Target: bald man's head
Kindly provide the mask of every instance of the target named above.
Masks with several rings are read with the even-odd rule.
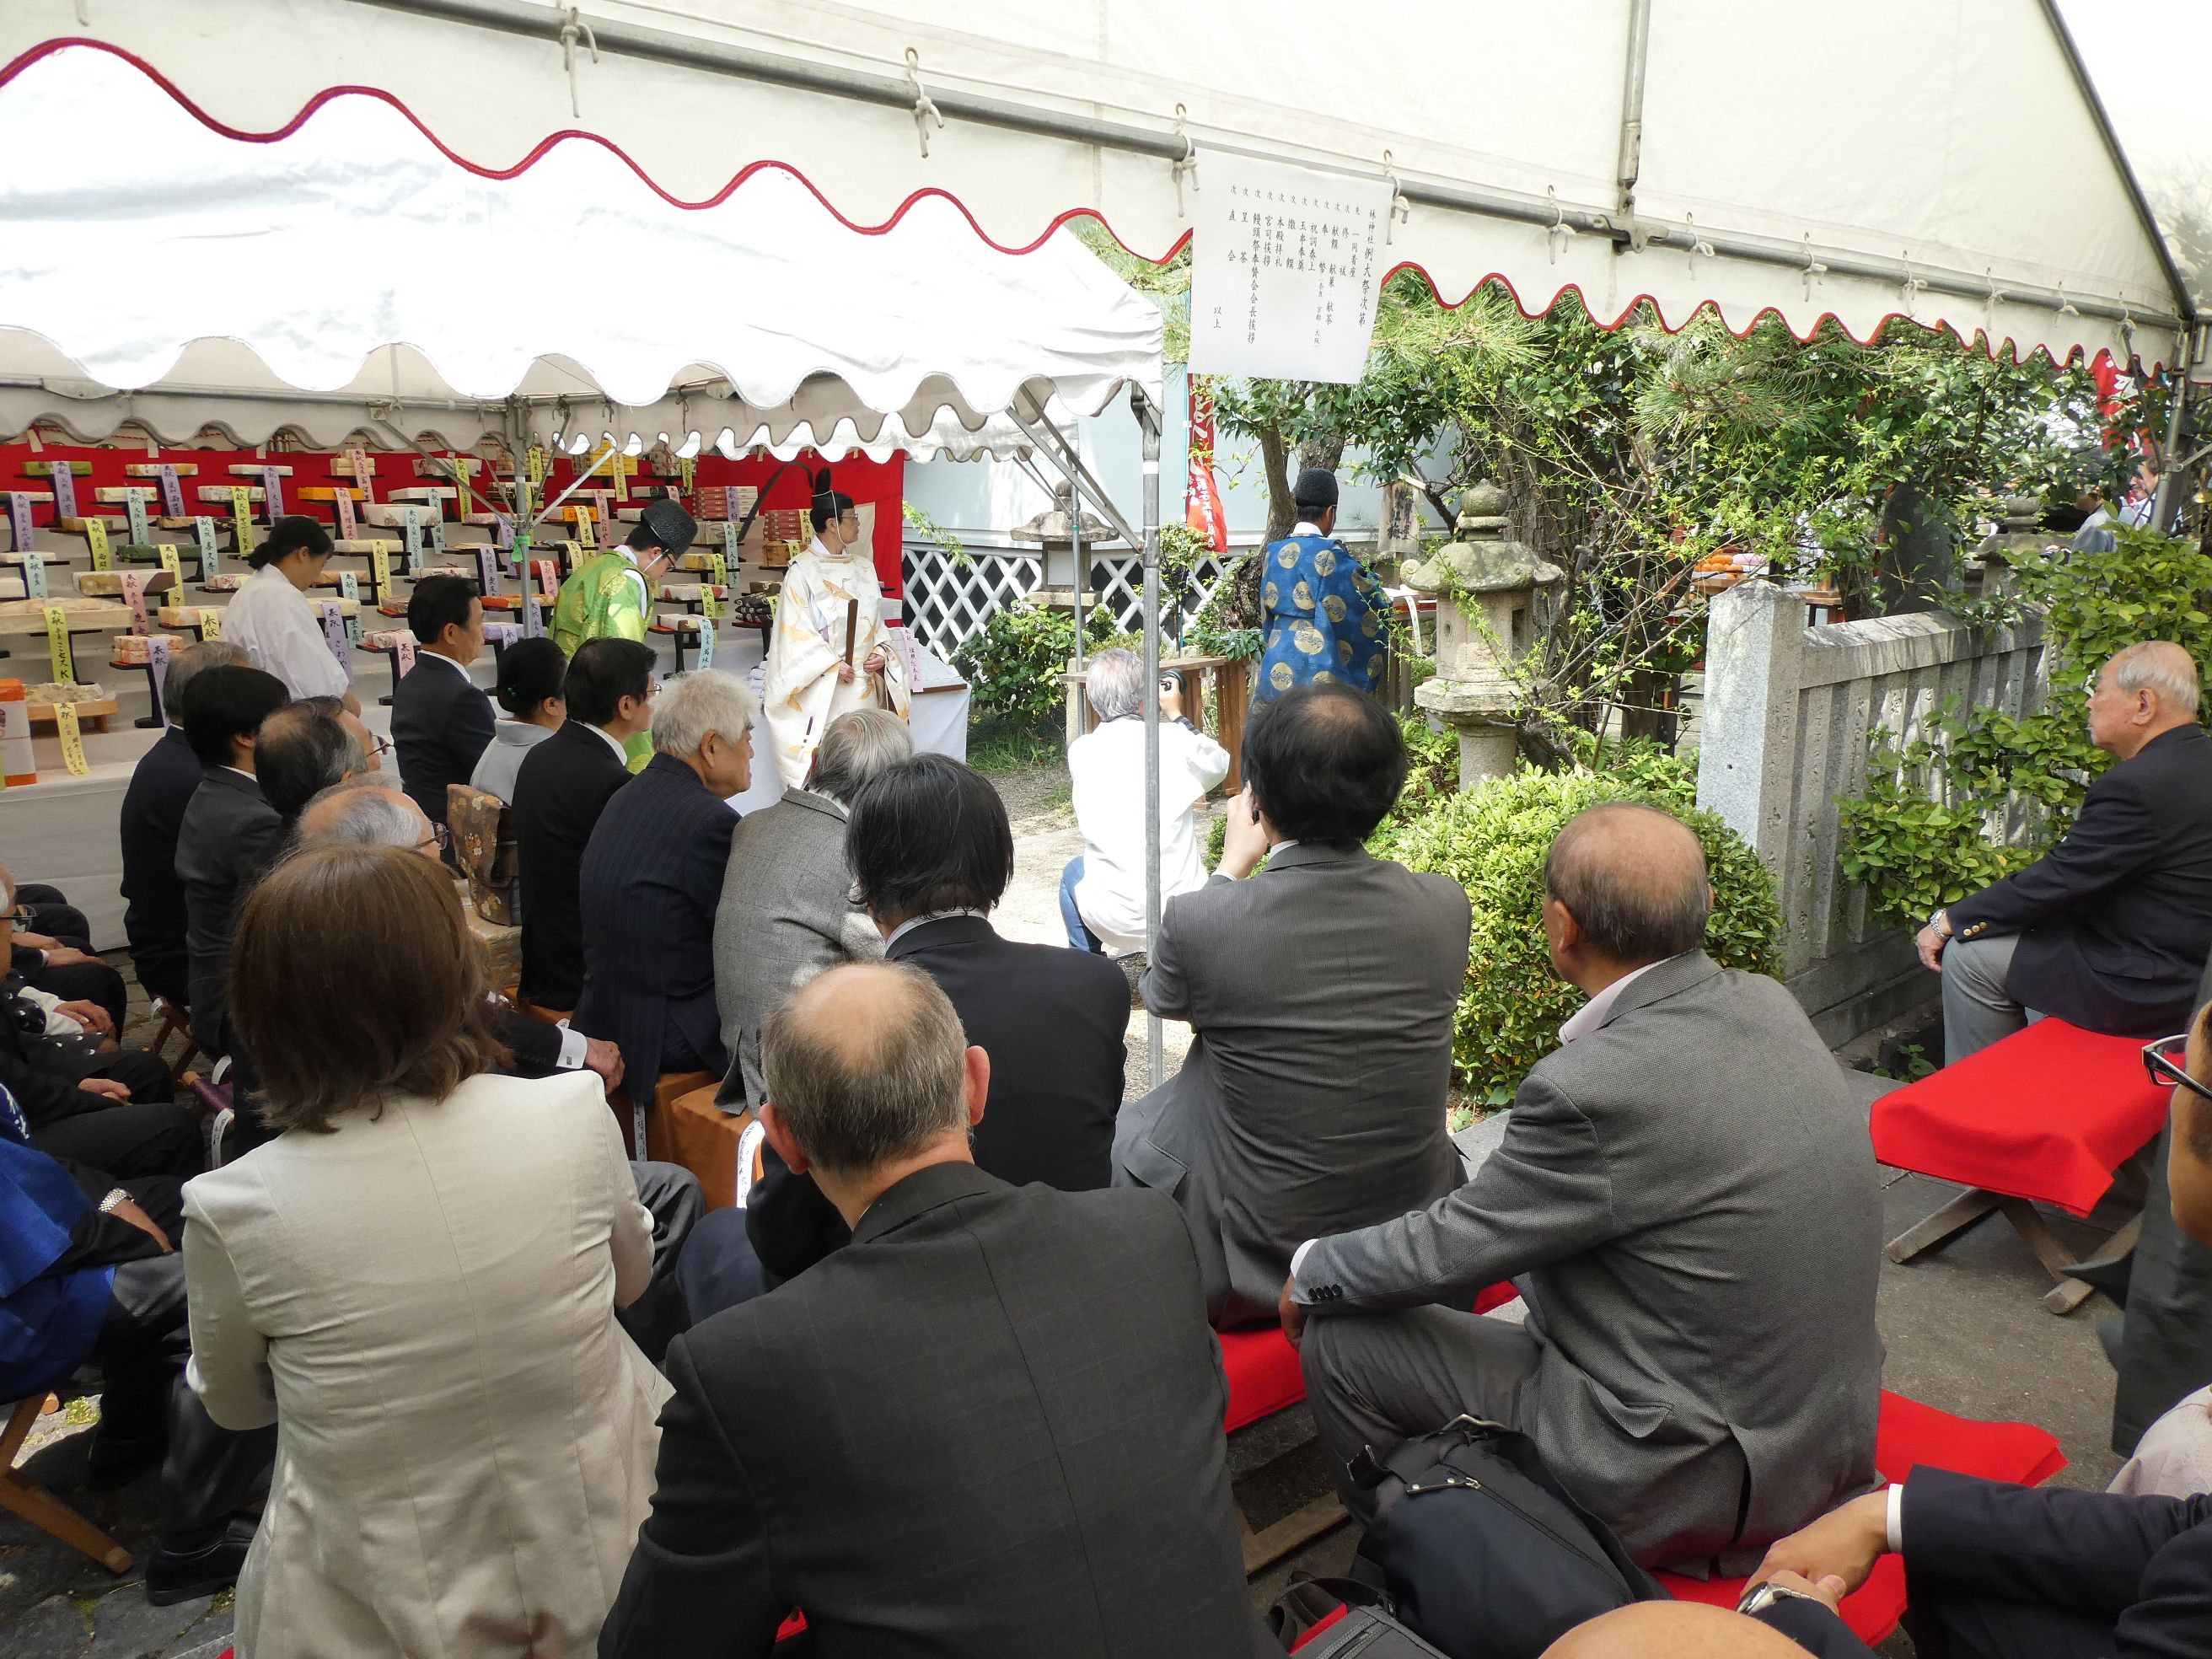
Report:
[[[434,859],[438,856],[433,826],[416,804],[398,788],[372,774],[325,788],[310,801],[298,820],[298,840],[301,846],[336,843],[392,847],[423,852]]]
[[[929,975],[902,963],[878,963],[833,968],[792,994],[769,1016],[761,1036],[765,1089],[810,1163],[834,1175],[853,1177],[916,1153],[939,1135],[967,1130],[966,1036],[951,1002]]]
[[[1547,1649],[1542,1659],[1804,1659],[1804,1650],[1770,1626],[1735,1611],[1692,1602],[1638,1602],[1584,1622]]]
[[[1624,966],[1639,966],[1698,948],[1704,939],[1711,899],[1702,847],[1689,828],[1667,812],[1637,805],[1613,804],[1591,808],[1570,821],[1554,840],[1546,863],[1546,891],[1571,915],[1589,948]]]
[[[2090,690],[2087,711],[2090,738],[2094,744],[2124,760],[2130,758],[2151,739],[2197,720],[2201,684],[2196,663],[2183,647],[2169,641],[2152,641],[2130,645],[2116,653],[2101,669]]]

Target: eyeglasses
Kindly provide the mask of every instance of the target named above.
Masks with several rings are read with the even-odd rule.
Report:
[[[393,751],[396,745],[391,738],[380,734],[372,733],[373,745],[368,751],[370,757],[380,760],[382,757]]]
[[[2204,1098],[2212,1101],[2212,1086],[2198,1081],[2189,1073],[2185,1064],[2188,1039],[2187,1033],[2163,1038],[2145,1045],[2141,1052],[2147,1073],[2153,1085],[2183,1087]]]
[[[28,907],[18,906],[5,913],[3,919],[12,926],[29,929],[36,919],[33,913]]]
[[[448,825],[440,824],[433,826],[431,834],[414,845],[413,850],[419,852],[434,847],[442,854],[447,848],[450,841],[450,829]]]

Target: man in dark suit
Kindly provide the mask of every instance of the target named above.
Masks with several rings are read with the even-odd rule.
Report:
[[[403,787],[435,825],[447,823],[447,787],[469,782],[478,761],[495,733],[490,700],[470,677],[470,666],[481,654],[485,644],[483,606],[468,580],[454,576],[429,576],[416,581],[408,605],[408,624],[417,642],[415,665],[393,687],[391,726]]]
[[[2159,1036],[2183,1030],[2212,940],[2212,740],[2198,724],[2199,684],[2196,665],[2181,646],[2156,641],[2124,648],[2099,672],[2087,702],[2090,740],[2119,762],[2093,784],[2069,830],[2037,862],[1935,914],[1915,941],[1924,964],[1942,974],[1947,1063],[1956,1061],[2021,1028],[2032,1012],[2112,1035]]]
[[[1444,1123],[1455,1014],[1467,970],[1472,907],[1457,882],[1370,857],[1363,845],[1402,788],[1408,762],[1396,721],[1365,695],[1327,683],[1293,688],[1255,713],[1243,750],[1246,792],[1231,804],[1224,853],[1215,879],[1168,902],[1140,994],[1154,1014],[1191,1023],[1195,1036],[1182,1072],[1121,1112],[1114,1137],[1115,1179],[1170,1192],[1188,1217],[1206,1259],[1209,1305],[1220,1328],[1271,1322],[1291,1251],[1305,1238],[1380,1222],[1432,1202],[1459,1185],[1462,1166]]]
[[[204,671],[185,700],[185,736],[204,771],[179,826],[175,868],[185,894],[190,1008],[194,1040],[211,1055],[226,1053],[225,978],[238,902],[265,862],[282,829],[280,817],[266,800],[253,774],[255,745],[262,721],[290,700],[283,683],[274,675],[245,665],[230,665]]]
[[[522,915],[520,990],[524,1001],[564,1014],[574,1010],[581,989],[584,969],[580,892],[581,863],[592,830],[611,795],[629,781],[625,747],[628,738],[649,725],[656,659],[650,647],[634,641],[609,638],[585,641],[571,661],[563,684],[568,719],[555,734],[530,750],[519,770],[510,812],[515,823]]]
[[[2185,1659],[2212,1650],[2212,1495],[2182,1498],[2023,1487],[1922,1467],[1903,1484],[1857,1498],[1771,1546],[1754,1582],[1778,1578],[1799,1592],[1757,1614],[1825,1659],[1869,1659],[1870,1653],[1832,1613],[1837,1599],[1863,1583],[1882,1553],[1902,1554],[1910,1601],[1904,1622],[1920,1659]]]
[[[1273,1650],[1252,1617],[1230,1495],[1220,1422],[1226,1397],[1189,1237],[1171,1205],[1149,1193],[1012,1188],[973,1167],[969,1132],[985,1121],[990,1068],[939,988],[912,966],[885,963],[842,966],[817,978],[770,1017],[763,1034],[764,1132],[795,1170],[811,1170],[855,1232],[853,1244],[778,1292],[708,1319],[671,1347],[654,1504],[599,1639],[601,1659],[768,1655],[787,1613],[801,1609],[821,1650],[856,1659],[929,1652],[944,1659],[1093,1659],[1136,1653],[1170,1659],[1249,1659]]]
[[[1039,1182],[1067,1192],[1109,1186],[1114,1123],[1123,1091],[1129,996],[1122,972],[1103,956],[1002,939],[986,919],[1010,882],[1014,862],[1011,829],[998,792],[975,770],[947,757],[923,753],[884,769],[854,795],[846,830],[846,856],[858,894],[886,939],[885,957],[925,970],[951,1000],[969,1038],[992,1060],[990,1117],[975,1133],[974,1158],[979,1168],[1012,1185]],[[727,1305],[801,1273],[849,1237],[842,1220],[811,1178],[790,1170],[769,1146],[744,1207],[708,1220],[686,1263],[687,1286],[700,1313]]]
[[[632,1100],[650,1100],[656,1079],[667,1073],[726,1071],[714,981],[714,923],[738,817],[726,802],[749,787],[756,701],[743,682],[708,669],[678,676],[658,695],[650,720],[654,753],[642,772],[609,801],[592,831],[580,866],[580,890],[585,974],[573,1024],[580,1030],[618,1044]]]
[[[1771,1542],[1873,1485],[1882,1351],[1875,1316],[1881,1212],[1866,1117],[1795,998],[1771,978],[1721,969],[1701,950],[1711,897],[1700,844],[1688,828],[1663,811],[1622,804],[1584,811],[1561,830],[1547,858],[1544,926],[1554,969],[1590,999],[1520,1086],[1502,1141],[1465,1185],[1424,1211],[1300,1246],[1279,1303],[1285,1328],[1302,1346],[1309,1400],[1322,1440],[1342,1468],[1466,1413],[1528,1432],[1549,1471],[1644,1565],[1741,1574]],[[1530,1313],[1522,1326],[1468,1311],[1481,1289],[1508,1278],[1525,1285]],[[1347,1506],[1371,1509],[1371,1491],[1345,1481]]]
[[[182,724],[182,708],[191,684],[204,670],[246,662],[246,653],[236,643],[217,640],[185,647],[173,655],[162,681],[162,701],[170,725],[136,764],[119,815],[125,924],[133,968],[146,993],[181,1010],[190,1006],[185,889],[175,870],[179,836],[186,807],[203,779],[203,766],[193,752]]]

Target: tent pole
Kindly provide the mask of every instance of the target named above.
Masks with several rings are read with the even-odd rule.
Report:
[[[1146,879],[1146,937],[1148,963],[1158,949],[1162,908],[1160,798],[1159,477],[1162,413],[1139,388],[1131,387],[1131,404],[1142,428],[1143,513],[1143,657],[1145,675]],[[1147,1086],[1157,1089],[1164,1080],[1164,1031],[1159,1016],[1147,1012]]]
[[[1626,65],[1617,169],[1616,221],[1630,232],[1630,247],[1641,246],[1636,231],[1635,192],[1640,172],[1640,145],[1647,73],[1650,0],[1630,0]]]

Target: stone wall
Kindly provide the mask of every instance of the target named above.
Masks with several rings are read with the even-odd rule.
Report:
[[[2033,617],[2014,628],[1972,629],[1943,611],[1807,628],[1804,601],[1765,581],[1745,581],[1717,598],[1710,615],[1698,799],[1750,841],[1778,878],[1784,918],[1784,979],[1832,1046],[1937,1000],[1940,981],[1917,965],[1908,929],[1873,921],[1864,890],[1845,881],[1838,865],[1838,798],[1863,791],[1873,729],[1911,738],[1950,701],[2021,714],[2040,706],[2046,688],[2042,621]]]

